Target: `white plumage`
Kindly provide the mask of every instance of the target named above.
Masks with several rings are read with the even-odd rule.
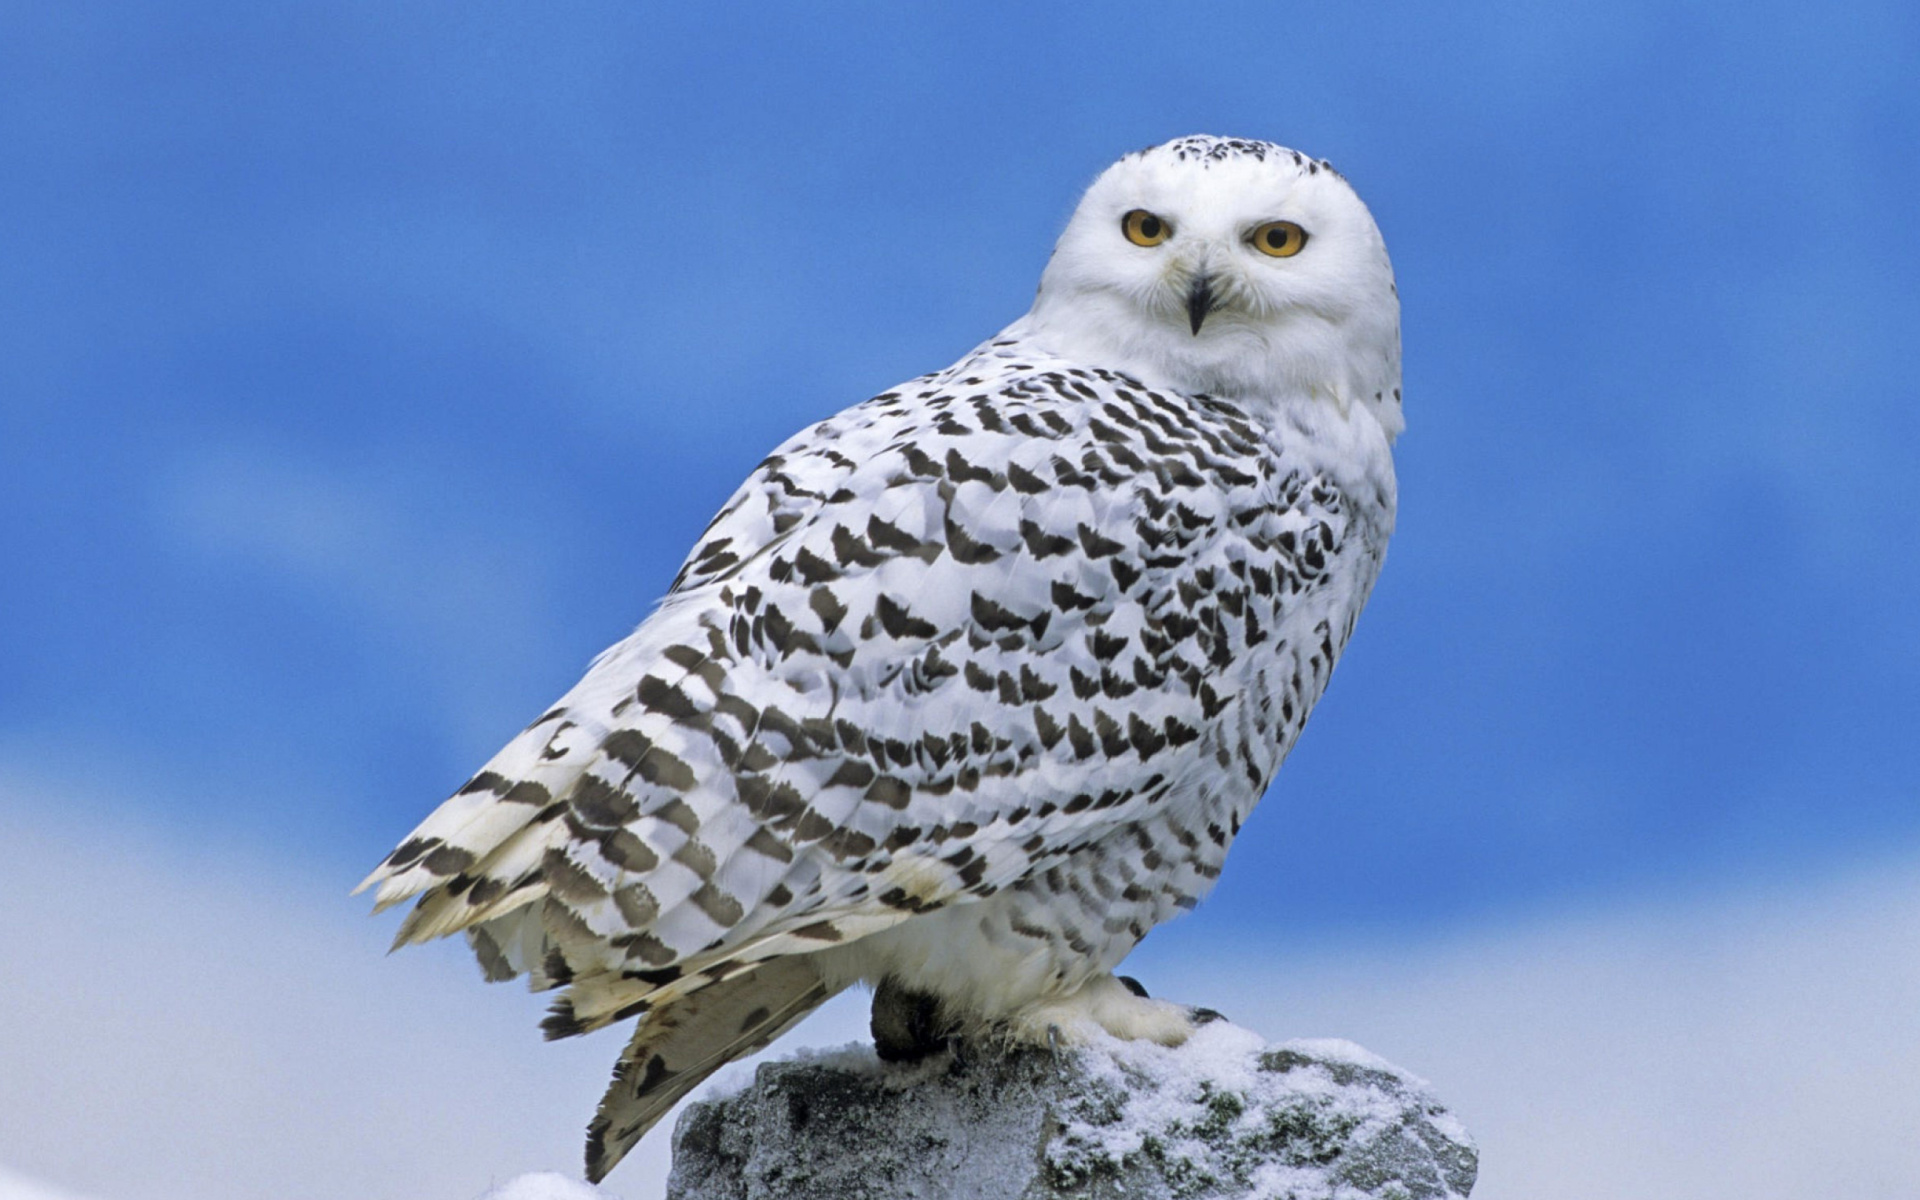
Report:
[[[588,1136],[588,1174],[598,1180],[679,1097],[718,1066],[762,1046],[851,982],[877,987],[875,1028],[883,1053],[905,1057],[977,1033],[1068,1041],[1093,1029],[1178,1043],[1194,1014],[1136,994],[1109,973],[1151,927],[1198,902],[1321,693],[1378,571],[1395,516],[1390,444],[1401,428],[1397,298],[1383,241],[1363,204],[1330,166],[1268,143],[1193,136],[1125,157],[1092,184],[1059,242],[1031,312],[958,363],[855,406],[788,440],[754,472],[710,525],[658,610],[414,832],[369,878],[381,907],[418,896],[400,943],[465,931],[491,980],[527,974],[535,988],[565,987],[545,1027],[558,1037],[641,1016]]]

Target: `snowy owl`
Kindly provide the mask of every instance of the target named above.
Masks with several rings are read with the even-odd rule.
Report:
[[[416,829],[366,881],[383,907],[418,896],[395,945],[464,931],[490,981],[526,975],[535,989],[563,988],[544,1027],[555,1038],[640,1018],[588,1132],[587,1175],[599,1180],[677,1100],[718,1067],[765,1045],[857,981],[875,988],[875,1038],[883,1055],[901,1059],[971,1036],[1068,1044],[1098,1032],[1177,1045],[1203,1013],[1157,999],[1111,972],[1152,927],[1196,905],[1323,691],[1379,570],[1396,514],[1391,444],[1402,428],[1397,294],[1386,249],[1366,206],[1329,164],[1268,142],[1194,135],[1126,156],[1090,185],[1055,248],[1029,312],[955,364],[868,399],[798,434],[768,456],[712,520],[655,612]]]

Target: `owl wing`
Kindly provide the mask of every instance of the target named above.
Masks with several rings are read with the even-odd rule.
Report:
[[[1258,433],[1230,406],[1177,406],[1120,376],[1022,365],[991,382],[950,372],[854,407],[783,445],[752,474],[699,541],[659,609],[415,831],[368,879],[382,907],[417,896],[398,943],[467,930],[490,979],[530,972],[535,986],[570,985],[548,1029],[576,1033],[644,1008],[695,972],[759,962],[861,937],[933,908],[989,894],[1199,788],[1264,789],[1260,756],[1237,753],[1257,732],[1227,668],[1272,631],[1293,573],[1341,552],[1330,540],[1327,505],[1275,503],[1281,484]],[[1184,907],[1210,880],[1174,873],[1160,884]]]

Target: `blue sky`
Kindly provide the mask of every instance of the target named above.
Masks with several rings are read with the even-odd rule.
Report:
[[[340,892],[643,614],[708,516],[764,452],[797,427],[955,357],[1021,313],[1077,192],[1119,153],[1196,130],[1274,139],[1333,160],[1374,209],[1398,268],[1407,349],[1401,521],[1383,579],[1328,696],[1201,912],[1148,944],[1402,944],[1588,906],[1658,906],[1920,853],[1919,386],[1920,10],[1910,4],[834,6],[389,4],[173,4],[0,6],[0,815],[83,847],[104,830],[190,857],[208,845]]]
[[[763,452],[796,427],[954,357],[1023,310],[1052,239],[1085,182],[1119,152],[1194,129],[1272,137],[1335,160],[1370,201],[1391,245],[1405,298],[1408,433],[1401,444],[1403,519],[1382,584],[1327,703],[1246,835],[1208,920],[1297,932],[1452,922],[1492,911],[1845,856],[1920,835],[1920,658],[1912,331],[1920,322],[1913,196],[1920,193],[1920,29],[1910,6],[1380,8],[1338,16],[1262,7],[839,6],[805,12],[676,6],[339,5],[198,5],[18,6],[5,15],[0,344],[0,608],[0,731],[10,754],[119,793],[127,817],[353,877],[645,612],[703,521]]]

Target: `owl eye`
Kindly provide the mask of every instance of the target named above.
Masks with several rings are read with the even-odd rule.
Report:
[[[1172,233],[1171,226],[1160,217],[1145,210],[1136,209],[1126,213],[1122,220],[1123,233],[1129,241],[1138,246],[1149,247],[1163,243]]]
[[[1299,253],[1308,242],[1308,234],[1301,226],[1289,221],[1277,221],[1264,224],[1254,230],[1250,239],[1255,247],[1265,254],[1275,257],[1290,257]]]

